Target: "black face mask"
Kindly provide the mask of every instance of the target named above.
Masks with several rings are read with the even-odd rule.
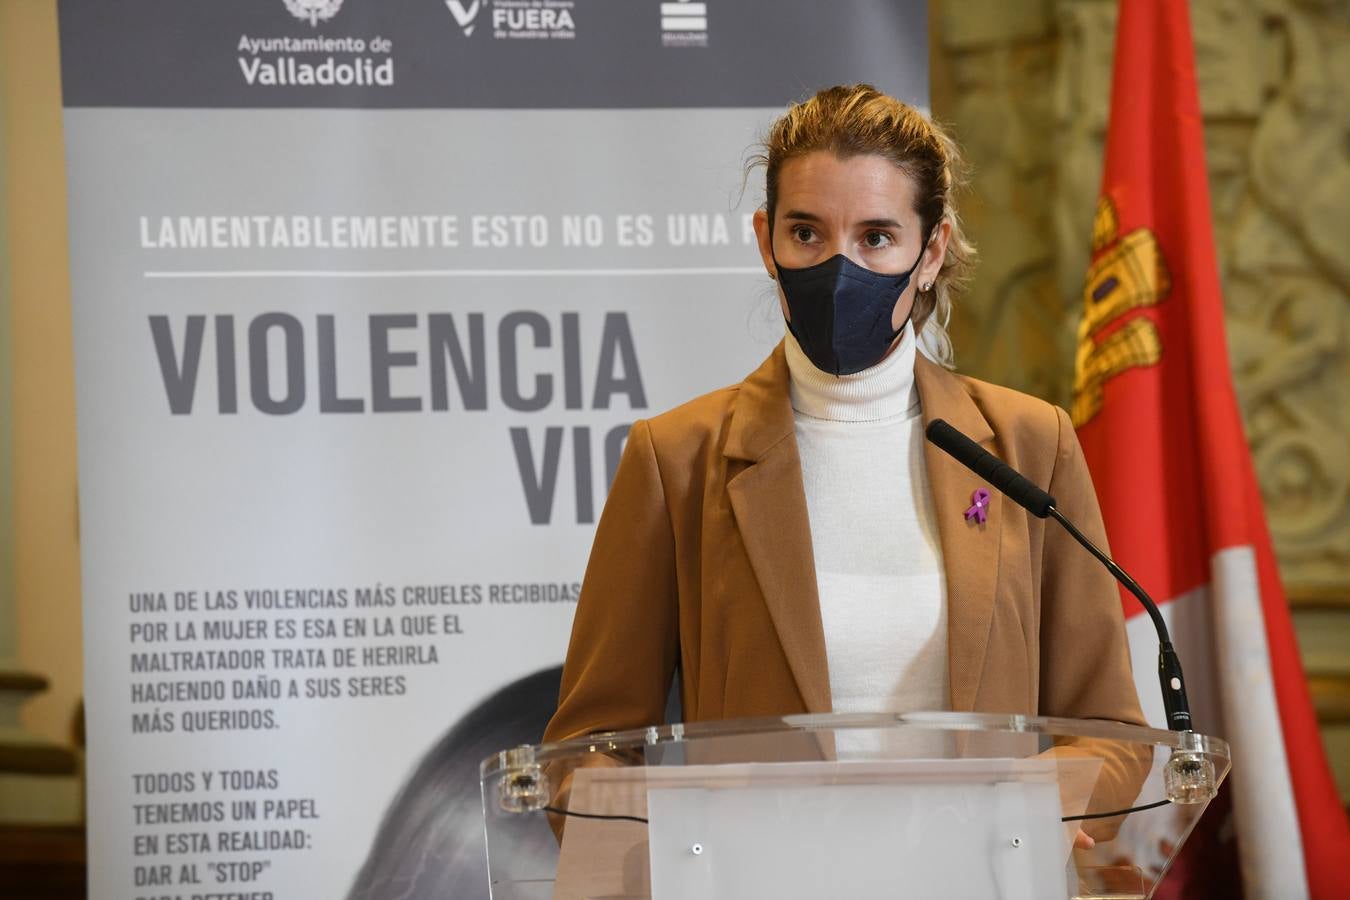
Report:
[[[895,305],[923,257],[923,249],[908,272],[897,275],[880,274],[854,263],[841,253],[808,268],[787,269],[774,262],[790,315],[788,327],[811,362],[820,370],[837,376],[853,374],[876,365],[886,354],[902,329],[892,329],[891,321]]]

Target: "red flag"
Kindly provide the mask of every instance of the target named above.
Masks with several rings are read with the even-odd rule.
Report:
[[[1176,0],[1124,0],[1120,5],[1105,165],[1076,362],[1074,417],[1096,484],[1114,555],[1161,603],[1186,668],[1197,730],[1224,736],[1233,747],[1232,798],[1246,895],[1284,899],[1346,897],[1350,834],[1321,745],[1240,419],[1227,355],[1187,4]],[[1124,596],[1141,699],[1152,723],[1165,728],[1156,676],[1157,639],[1135,601]]]

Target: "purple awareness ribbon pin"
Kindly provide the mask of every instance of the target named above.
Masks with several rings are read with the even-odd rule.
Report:
[[[972,493],[971,498],[972,504],[965,512],[964,516],[967,521],[973,519],[979,524],[985,524],[987,511],[991,494],[984,488],[979,488]]]

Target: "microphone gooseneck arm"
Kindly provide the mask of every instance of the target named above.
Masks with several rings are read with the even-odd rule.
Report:
[[[1153,622],[1159,641],[1158,675],[1168,726],[1173,731],[1190,731],[1192,724],[1181,665],[1171,641],[1166,624],[1156,604],[1136,581],[1080,531],[1052,503],[1048,509],[1048,515],[1055,520],[1081,545],[1097,558],[1126,589],[1139,600]]]
[[[1082,546],[1098,560],[1140,602],[1151,618],[1159,639],[1159,681],[1169,728],[1180,732],[1191,731],[1191,718],[1180,661],[1171,642],[1166,624],[1156,604],[1136,581],[1089,539],[1055,507],[1055,498],[945,421],[935,418],[926,429],[926,439],[986,480],[1011,499],[1039,518],[1053,518]]]
[[[1076,541],[1101,562],[1128,591],[1137,598],[1152,620],[1159,637],[1160,643],[1170,645],[1170,635],[1160,611],[1152,599],[1135,580],[1088,538],[1052,504],[1048,510],[1049,517],[1054,518]]]

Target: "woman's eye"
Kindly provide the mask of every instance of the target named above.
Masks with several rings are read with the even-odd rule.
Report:
[[[872,249],[877,249],[888,246],[891,242],[890,236],[883,232],[875,232],[868,232],[864,239],[867,246]]]

